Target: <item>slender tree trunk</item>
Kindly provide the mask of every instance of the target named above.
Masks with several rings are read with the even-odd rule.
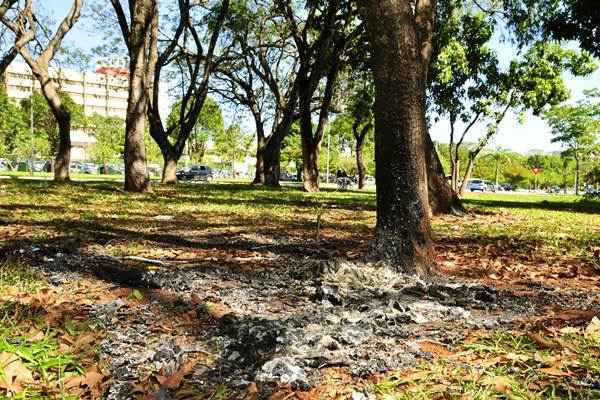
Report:
[[[428,275],[434,270],[433,251],[430,229],[428,194],[425,112],[424,101],[425,92],[419,48],[412,7],[408,1],[387,0],[369,1],[363,0],[361,10],[365,19],[373,53],[372,61],[376,89],[375,116],[377,195],[377,219],[375,253],[379,259],[389,262],[399,271]]]
[[[66,182],[70,180],[70,173],[69,169],[70,165],[71,141],[70,137],[71,121],[70,111],[65,108],[55,87],[47,73],[47,67],[36,65],[32,63],[30,66],[34,75],[41,84],[43,94],[58,125],[58,141],[57,152],[53,164],[54,181],[59,182]]]
[[[363,190],[364,186],[364,182],[366,171],[363,158],[363,153],[364,141],[368,133],[372,128],[372,123],[368,122],[360,131],[359,126],[361,121],[356,120],[353,125],[353,131],[354,137],[356,141],[356,158],[358,177],[358,188]]]
[[[457,195],[457,192],[453,190],[447,181],[444,169],[430,136],[426,131],[425,136],[425,149],[426,153],[428,185],[429,207],[429,211],[430,215],[450,214],[460,215],[466,212]]]
[[[474,165],[474,161],[476,156],[471,153],[470,152],[469,156],[463,179],[460,186],[459,194],[462,196],[464,193],[466,189],[469,180],[471,176]]]
[[[358,189],[364,189],[365,171],[365,167],[363,157],[363,153],[364,137],[357,139],[356,146],[356,157],[358,177]]]
[[[103,163],[103,175],[108,175],[109,173],[108,168],[109,170],[109,165],[107,160],[104,160]]]
[[[69,170],[70,164],[71,143],[70,136],[71,118],[69,112],[63,112],[65,111],[59,113],[61,117],[56,117],[59,128],[59,140],[57,152],[54,162],[54,180],[57,182],[65,182],[70,180]]]
[[[319,192],[319,168],[318,164],[319,150],[319,143],[305,142],[304,137],[302,141],[303,167],[303,187],[306,192]]]

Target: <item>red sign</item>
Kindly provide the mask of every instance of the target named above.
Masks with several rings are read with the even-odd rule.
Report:
[[[533,171],[534,175],[536,175],[540,174],[543,170],[542,168],[535,167],[532,169],[532,173]]]

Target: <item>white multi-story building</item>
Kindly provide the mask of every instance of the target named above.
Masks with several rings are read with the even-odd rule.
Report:
[[[89,116],[96,114],[107,117],[116,117],[125,119],[127,110],[128,90],[128,70],[122,65],[112,63],[109,65],[99,65],[95,72],[79,72],[63,69],[50,69],[50,75],[61,91],[69,95],[75,103],[82,106],[85,114]],[[40,85],[27,65],[15,62],[10,65],[5,73],[4,82],[8,96],[18,102],[31,96],[32,90],[40,91]],[[72,149],[70,158],[74,161],[80,161],[87,160],[89,149],[95,142],[94,137],[90,135],[79,127],[74,126],[71,133]]]
[[[115,66],[99,66],[95,72],[79,72],[62,69],[50,69],[50,75],[61,91],[69,95],[75,103],[82,106],[86,115],[98,114],[104,116],[117,117],[125,119],[127,109],[128,89],[128,72],[126,68]],[[5,74],[5,83],[8,96],[18,101],[30,97],[32,89],[40,91],[39,83],[32,74],[28,66],[20,63],[13,63],[8,68]]]

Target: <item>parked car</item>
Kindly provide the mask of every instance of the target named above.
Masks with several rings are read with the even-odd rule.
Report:
[[[98,165],[91,163],[84,163],[82,169],[84,174],[97,174],[99,170],[99,169]]]
[[[213,178],[213,172],[211,168],[207,166],[201,165],[196,165],[187,169],[181,170],[176,173],[178,180],[197,181],[211,181]]]
[[[488,190],[488,186],[484,180],[478,179],[471,179],[468,184],[468,188],[471,192],[478,191],[484,192]]]
[[[283,171],[285,172],[283,172],[280,173],[280,179],[281,181],[294,182],[298,181],[298,179],[297,174],[292,173]],[[332,182],[335,180],[332,177],[330,181]]]

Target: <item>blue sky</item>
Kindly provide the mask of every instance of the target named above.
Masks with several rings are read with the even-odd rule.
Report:
[[[491,146],[515,150],[521,152],[537,150],[551,151],[560,150],[558,145],[551,143],[552,136],[549,128],[541,118],[528,114],[524,123],[520,124],[514,114],[509,114],[500,126],[499,132]],[[97,45],[103,36],[92,33],[93,28],[84,18],[67,37],[67,41],[87,51]],[[583,90],[595,87],[600,87],[600,69],[593,74],[584,78],[565,75],[565,80],[573,95],[572,102],[583,96]],[[448,142],[448,121],[442,120],[432,126],[430,132],[434,140]],[[54,15],[56,20],[60,19],[72,4],[71,0],[52,0],[52,6],[46,6]],[[494,47],[498,50],[501,60],[507,61],[513,58],[514,53],[511,48],[496,41]],[[484,131],[485,126],[475,126],[469,137],[471,141],[475,141]]]

